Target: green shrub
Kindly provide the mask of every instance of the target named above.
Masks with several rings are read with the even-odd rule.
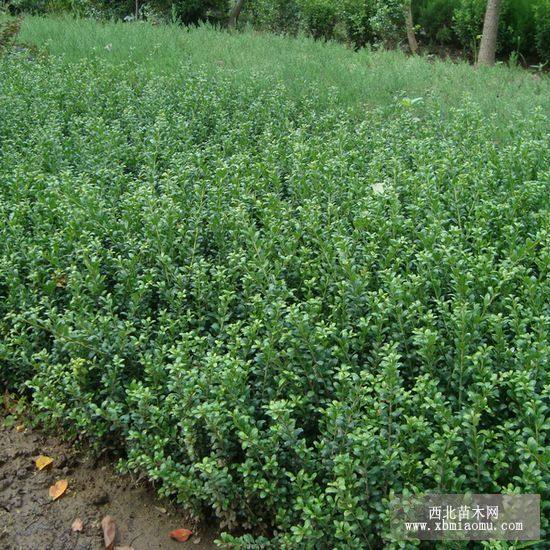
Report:
[[[459,0],[458,4],[453,13],[453,28],[461,44],[468,49],[475,52],[477,48],[482,31],[483,21],[486,5],[486,0]]]
[[[15,44],[20,31],[21,23],[21,19],[8,19],[5,21],[0,21],[0,54],[4,54],[10,50]]]
[[[294,34],[300,29],[302,22],[302,15],[299,6],[299,0],[256,0],[252,2],[245,2],[244,9],[244,17],[257,28],[270,31]]]
[[[549,145],[547,115],[539,109],[512,110],[505,97],[516,72],[467,72],[473,80],[497,73],[507,117],[490,116],[465,96],[458,107],[435,108],[428,98],[397,97],[381,109],[353,114],[311,85],[295,96],[270,71],[214,72],[189,64],[154,78],[142,68],[97,57],[76,62],[11,55],[0,59],[0,272],[0,377],[13,388],[31,388],[40,419],[97,446],[119,447],[125,467],[157,481],[160,491],[201,513],[211,509],[225,527],[251,531],[243,537],[223,536],[227,543],[288,548],[376,548],[389,541],[386,503],[394,492],[530,492],[548,497],[547,413],[549,289],[548,264]],[[384,53],[377,57],[350,57],[353,63],[394,63],[398,73],[425,62]],[[331,45],[297,42],[307,54],[317,45],[328,66],[338,53]],[[203,31],[196,43],[186,35],[186,44],[239,40],[232,35]],[[525,106],[537,92],[531,78],[520,89]],[[429,71],[459,71],[462,66],[432,64]]]
[[[334,36],[334,31],[337,21],[337,7],[332,0],[298,0],[306,30],[315,38],[322,38],[329,39]]]
[[[229,4],[229,0],[155,0],[148,3],[152,8],[157,10],[161,13],[170,15],[185,24],[194,23],[211,19],[224,21],[228,12]]]
[[[531,57],[538,55],[543,62],[550,57],[549,53],[548,22],[550,18],[550,2],[546,0],[504,0],[502,3],[499,30],[498,51],[502,54],[508,54],[515,52]],[[482,30],[486,3],[485,0],[459,0],[453,15],[453,28],[462,45],[475,53]]]
[[[4,7],[8,9],[13,13],[19,13],[23,12],[28,13],[44,13],[46,6],[47,0],[11,0],[9,1],[3,0],[0,2],[0,6]]]
[[[375,42],[375,37],[370,20],[374,13],[374,2],[371,0],[342,0],[338,5],[338,15],[339,21],[343,24],[345,31],[345,40],[357,47],[361,47],[367,44]]]
[[[78,16],[95,15],[99,16],[124,18],[135,14],[136,0],[0,0],[5,4],[15,13],[27,13],[70,12]],[[228,11],[228,0],[140,0],[139,5],[141,17],[150,14],[157,14],[166,19],[176,19],[185,24],[195,23],[209,19],[224,19]]]
[[[550,0],[540,0],[533,5],[535,25],[535,42],[537,52],[543,62],[550,60]]]
[[[508,0],[503,3],[501,33],[500,39],[501,43],[501,50],[507,53],[514,51],[530,55],[536,53],[533,37],[535,33],[535,28],[534,5],[538,0]]]
[[[370,24],[377,38],[387,46],[394,48],[403,37],[405,32],[405,21],[403,11],[404,0],[373,0],[373,5],[372,14],[370,18]]]
[[[455,37],[452,32],[453,16],[453,10],[456,4],[456,0],[421,0],[412,2],[414,20],[415,24],[419,25],[423,34],[421,37],[426,39],[431,42],[447,44],[452,43]]]

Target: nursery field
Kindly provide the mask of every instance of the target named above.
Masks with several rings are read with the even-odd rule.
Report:
[[[410,492],[539,493],[548,518],[548,385],[550,144],[549,135],[550,84],[547,76],[504,67],[480,69],[392,52],[353,52],[339,45],[249,33],[231,34],[204,27],[188,31],[175,27],[28,17],[18,39],[39,48],[0,52],[0,379],[10,391],[31,396],[36,419],[96,448],[118,451],[122,468],[147,476],[161,492],[201,516],[214,515],[226,532],[221,541],[240,548],[373,548],[392,544],[387,506],[392,495]]]

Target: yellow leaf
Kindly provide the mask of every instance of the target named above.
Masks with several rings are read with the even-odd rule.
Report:
[[[23,432],[25,430],[25,426],[22,424],[18,425],[17,425],[15,429],[19,433]]]
[[[40,471],[48,467],[53,463],[53,459],[50,457],[44,455],[40,455],[35,461],[36,467]]]
[[[68,481],[65,479],[57,481],[53,486],[49,487],[49,495],[52,500],[56,500],[64,494],[68,487]]]

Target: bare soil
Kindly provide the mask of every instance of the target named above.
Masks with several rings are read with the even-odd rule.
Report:
[[[99,463],[82,452],[77,452],[57,439],[35,430],[9,427],[0,419],[0,548],[7,550],[93,550],[105,548],[100,523],[104,516],[111,515],[117,526],[116,544],[136,550],[183,549],[205,550],[215,548],[213,542],[219,532],[211,525],[197,525],[185,514],[168,503],[159,501],[152,487],[135,481],[131,477],[117,473],[106,459]],[[53,502],[49,496],[48,488],[60,479],[68,479],[69,486],[64,496]],[[189,528],[195,533],[186,543],[170,540],[169,532],[181,528]],[[41,454],[54,458],[52,467],[42,471],[37,471],[34,460]],[[82,532],[73,532],[71,527],[75,518],[80,518],[84,525]]]

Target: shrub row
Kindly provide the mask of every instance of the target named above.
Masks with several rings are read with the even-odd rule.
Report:
[[[386,504],[394,493],[426,491],[548,493],[547,408],[542,397],[548,388],[548,203],[549,164],[548,119],[540,110],[496,130],[496,121],[465,100],[463,108],[420,115],[409,99],[357,120],[336,105],[320,111],[313,89],[306,100],[290,101],[282,85],[262,78],[247,87],[185,65],[178,75],[156,78],[89,61],[69,66],[58,61],[9,56],[0,61],[0,273],[0,378],[12,388],[31,388],[41,421],[63,427],[67,434],[124,451],[124,466],[156,481],[161,492],[200,512],[213,511],[227,529],[249,530],[249,535],[224,535],[224,541],[242,547],[313,548],[365,548],[391,542]]]

